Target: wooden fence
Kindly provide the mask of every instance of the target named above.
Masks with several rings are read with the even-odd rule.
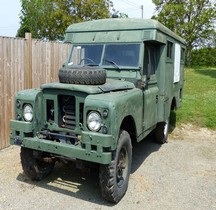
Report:
[[[70,44],[66,44],[55,42],[51,42],[31,39],[31,34],[27,33],[25,39],[17,38],[0,37],[0,150],[8,146],[9,146],[10,127],[9,125],[10,119],[14,119],[14,97],[17,92],[24,89],[31,88],[35,88],[40,87],[41,84],[56,81],[58,80],[58,70],[66,60],[70,48]]]

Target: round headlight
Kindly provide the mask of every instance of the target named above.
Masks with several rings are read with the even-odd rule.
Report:
[[[33,110],[31,105],[30,104],[26,104],[24,107],[23,112],[23,116],[26,122],[27,121],[29,122],[32,121],[33,117]]]
[[[90,112],[88,115],[87,120],[87,124],[88,128],[92,131],[98,131],[100,129],[101,125],[101,117],[99,113],[95,112]]]

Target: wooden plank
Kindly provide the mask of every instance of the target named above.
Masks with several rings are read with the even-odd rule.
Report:
[[[3,130],[3,124],[4,126],[3,117],[3,90],[2,92],[3,88],[3,70],[4,72],[3,64],[4,66],[3,56],[4,52],[3,51],[3,37],[0,37],[0,91],[1,89],[0,94],[0,120],[1,118],[0,123],[0,149],[3,148],[3,138],[4,136],[2,132]]]
[[[25,76],[24,80],[25,86],[24,84],[25,89],[28,89],[32,87],[32,42],[31,33],[25,33],[25,38],[27,42],[26,47],[26,53],[25,58],[26,56],[25,69]]]

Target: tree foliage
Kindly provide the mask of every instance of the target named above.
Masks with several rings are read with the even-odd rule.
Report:
[[[216,8],[216,3],[209,0],[184,0],[186,1],[178,0],[153,0],[153,2],[156,6],[157,15],[152,18],[155,18],[165,25],[170,29],[182,37],[186,40],[187,50],[187,62],[190,66],[191,56],[191,52],[194,46],[199,47],[205,46],[211,43],[215,32]]]
[[[33,38],[45,39],[52,40],[62,40],[64,35],[65,30],[70,24],[90,20],[97,19],[106,18],[111,16],[110,10],[113,6],[112,1],[108,0],[21,0],[22,8],[20,16],[21,25],[17,33],[17,37],[24,37],[26,32],[31,32]]]

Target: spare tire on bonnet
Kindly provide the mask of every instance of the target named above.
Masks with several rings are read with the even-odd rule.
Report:
[[[59,69],[59,81],[62,83],[72,84],[91,85],[100,85],[105,83],[106,81],[106,70],[101,68],[87,67],[82,67],[64,68],[66,67]]]

